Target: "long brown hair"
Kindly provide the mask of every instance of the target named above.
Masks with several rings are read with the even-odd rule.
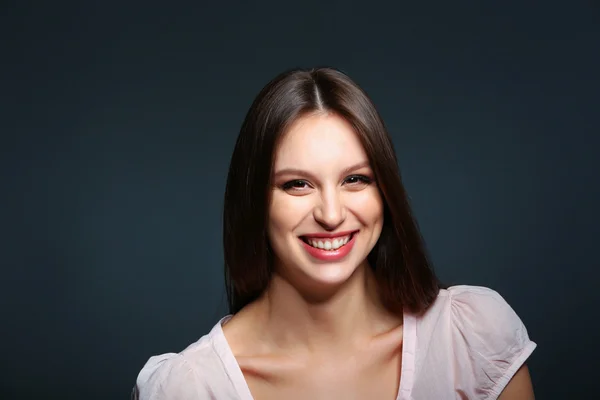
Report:
[[[270,184],[275,148],[278,140],[292,123],[302,116],[313,112],[332,112],[346,119],[353,127],[359,137],[368,157],[384,202],[384,221],[381,236],[368,257],[369,264],[374,269],[381,297],[388,308],[398,312],[405,308],[415,313],[423,312],[433,303],[441,286],[434,273],[421,235],[412,213],[402,181],[394,148],[386,128],[373,103],[366,93],[344,73],[334,68],[290,69],[277,76],[262,89],[251,106],[242,125],[230,163],[224,200],[223,233],[226,289],[230,313],[235,313],[260,296],[270,281],[272,270],[272,256],[266,233],[270,195]]]

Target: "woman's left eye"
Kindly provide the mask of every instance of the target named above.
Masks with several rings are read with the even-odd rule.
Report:
[[[361,175],[354,175],[347,177],[344,182],[344,183],[351,184],[369,184],[373,181],[371,179],[365,176]]]

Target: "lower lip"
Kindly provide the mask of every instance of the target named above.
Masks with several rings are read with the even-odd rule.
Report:
[[[332,262],[341,260],[350,252],[355,242],[356,234],[355,232],[349,241],[343,246],[335,250],[327,250],[316,248],[306,243],[301,239],[299,239],[307,252],[313,257],[320,260]]]

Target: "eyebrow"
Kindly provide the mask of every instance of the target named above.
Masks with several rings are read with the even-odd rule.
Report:
[[[284,175],[298,175],[312,177],[314,176],[309,172],[304,170],[291,168],[286,168],[278,171],[274,173],[274,178]],[[365,167],[370,167],[370,161],[363,161],[346,168],[342,171],[342,175],[345,175]]]

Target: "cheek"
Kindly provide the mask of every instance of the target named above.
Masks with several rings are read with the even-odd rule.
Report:
[[[375,188],[363,191],[352,197],[351,202],[351,206],[358,218],[360,218],[364,224],[372,224],[381,223],[383,218],[383,202],[379,191]]]
[[[272,197],[269,209],[269,214],[268,233],[269,237],[272,241],[282,240],[285,235],[293,231],[300,223],[305,215],[306,201],[299,197],[295,197],[279,193],[274,193]]]

